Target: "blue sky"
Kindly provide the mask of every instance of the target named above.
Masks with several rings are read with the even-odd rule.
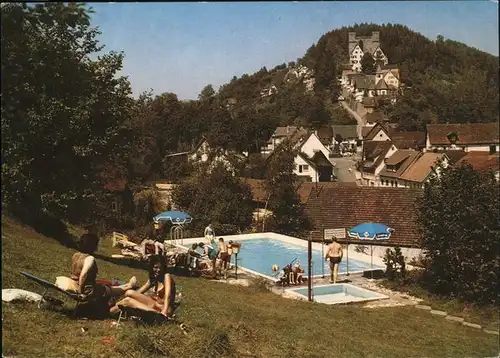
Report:
[[[440,34],[447,38],[462,42],[498,56],[498,0],[479,1],[379,2],[346,1],[342,2],[284,2],[154,3],[92,3],[95,12],[92,23],[98,26],[103,33],[100,38],[106,50],[125,51],[123,75],[129,76],[135,95],[152,88],[155,94],[170,92],[176,93],[180,99],[195,99],[205,85],[212,84],[216,90],[234,76],[240,76],[245,73],[250,74],[265,66],[269,69],[284,62],[295,61],[327,31],[361,22],[379,23],[398,23],[403,24],[433,40]]]

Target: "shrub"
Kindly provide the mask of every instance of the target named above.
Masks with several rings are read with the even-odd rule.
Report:
[[[429,183],[425,186],[423,195],[418,206],[418,218],[422,232],[422,245],[425,250],[425,257],[429,263],[426,268],[429,288],[435,293],[442,295],[456,296],[467,301],[479,303],[499,303],[500,261],[500,234],[499,185],[492,176],[478,173],[469,164],[440,171],[442,175],[431,178]]]
[[[396,246],[393,250],[388,248],[384,257],[383,261],[386,265],[386,274],[388,279],[392,281],[400,281],[405,279],[406,275],[406,268],[404,256],[402,254],[400,247]]]

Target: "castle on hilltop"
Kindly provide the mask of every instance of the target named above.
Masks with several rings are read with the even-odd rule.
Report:
[[[377,110],[380,104],[386,102],[395,103],[402,90],[402,84],[398,65],[389,65],[389,59],[380,46],[380,35],[379,31],[373,31],[371,36],[357,36],[356,32],[348,32],[348,41],[349,63],[346,63],[339,80],[342,87],[342,93],[341,100],[346,100],[351,109],[355,111],[369,123],[371,122],[370,115]],[[361,60],[366,53],[370,54],[375,61],[376,66],[376,70],[369,74],[362,72]]]
[[[380,46],[380,35],[379,31],[373,31],[371,36],[357,36],[356,32],[348,32],[348,50],[350,58],[349,62],[352,67],[352,69],[358,72],[361,71],[361,60],[364,54],[367,53],[371,54],[376,62],[383,65],[388,65],[388,58],[382,50]]]

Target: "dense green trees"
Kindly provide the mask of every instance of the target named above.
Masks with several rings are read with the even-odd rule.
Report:
[[[112,52],[101,54],[103,49],[98,40],[99,30],[91,27],[90,18],[92,12],[82,4],[47,3],[32,5],[8,3],[2,5],[1,62],[2,86],[2,203],[15,213],[26,216],[48,213],[73,221],[117,215],[109,211],[110,190],[122,191],[124,186],[144,183],[159,178],[178,180],[194,171],[184,158],[167,154],[190,151],[204,135],[212,145],[239,151],[257,152],[278,125],[300,125],[315,128],[331,123],[350,123],[345,111],[336,101],[340,92],[338,78],[343,64],[347,62],[347,32],[352,30],[365,35],[374,30],[380,31],[382,48],[392,63],[399,63],[405,87],[403,97],[394,105],[386,108],[390,118],[409,130],[421,129],[423,124],[439,121],[462,122],[484,122],[498,119],[498,58],[443,38],[433,42],[401,25],[358,25],[328,32],[296,62],[280,65],[269,71],[264,67],[253,74],[235,77],[217,91],[209,84],[200,92],[198,100],[180,101],[174,93],[155,95],[146,92],[137,99],[132,99],[129,80],[118,76],[124,54]],[[285,186],[272,187],[274,198],[282,198],[283,202],[270,202],[277,214],[279,230],[298,231],[304,223],[295,221],[301,214],[290,186],[291,174],[283,174]],[[314,91],[307,90],[303,79],[291,73],[301,65],[307,66],[314,74]],[[286,158],[273,164],[269,179],[279,177],[293,166]],[[263,163],[257,159],[248,169],[258,177],[263,177]],[[275,85],[278,93],[262,97],[261,90]],[[216,220],[203,211],[200,217],[210,220]],[[235,185],[231,180],[222,178],[220,182]],[[236,221],[239,229],[248,223]]]
[[[190,178],[179,185],[173,192],[173,200],[180,209],[190,213],[196,219],[193,225],[195,232],[201,233],[206,225],[212,223],[218,234],[234,234],[249,227],[252,221],[252,195],[249,186],[241,182],[226,169],[223,164],[219,164],[210,169],[205,166],[200,167]]]
[[[376,62],[373,57],[370,53],[366,52],[361,59],[360,64],[361,62],[361,70],[364,74],[371,75],[375,74],[376,72]]]
[[[284,143],[275,150],[270,160],[265,181],[266,190],[269,196],[268,203],[268,209],[273,212],[273,224],[270,229],[284,234],[293,235],[299,235],[311,228],[311,224],[308,218],[304,213],[296,191],[297,177],[293,172],[295,167],[294,158],[296,153],[290,144]]]
[[[457,296],[465,300],[483,303],[499,303],[500,261],[500,212],[499,187],[492,174],[483,175],[473,170],[469,164],[445,170],[440,177],[432,178],[425,187],[423,197],[419,204],[419,220],[422,230],[422,244],[425,251],[427,282],[432,291],[441,294]]]
[[[2,138],[2,185],[3,203],[9,206],[12,210],[26,214],[48,211],[67,218],[77,219],[89,213],[103,186],[101,175],[111,161],[118,168],[124,159],[116,151],[124,151],[127,146],[128,132],[125,125],[133,105],[130,95],[130,83],[123,77],[116,77],[123,60],[123,54],[113,52],[92,57],[102,49],[97,40],[98,30],[90,26],[90,12],[79,4],[46,3],[30,6],[11,3],[2,5],[1,42],[2,105],[1,114]]]

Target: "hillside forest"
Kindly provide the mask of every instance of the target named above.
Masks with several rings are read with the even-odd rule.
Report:
[[[175,93],[143,93],[137,99],[132,96],[131,83],[126,77],[118,76],[126,54],[107,50],[99,41],[100,30],[92,25],[92,10],[84,4],[45,3],[41,4],[2,3],[1,44],[2,107],[1,112],[2,140],[2,204],[5,209],[32,224],[45,225],[48,214],[74,223],[107,222],[111,227],[133,226],[134,221],[110,221],[109,206],[116,193],[130,199],[131,205],[121,207],[122,217],[149,217],[154,208],[136,204],[147,201],[133,196],[133,190],[159,179],[177,181],[191,173],[188,165],[166,155],[192,149],[204,135],[214,146],[256,153],[278,125],[300,125],[313,128],[334,124],[349,124],[353,121],[337,102],[340,90],[338,79],[343,65],[348,61],[347,40],[349,30],[361,35],[380,30],[381,46],[392,64],[400,65],[405,86],[404,96],[395,104],[383,108],[386,114],[404,130],[421,130],[428,123],[497,122],[499,115],[498,57],[442,37],[429,39],[403,25],[393,24],[359,24],[327,32],[298,60],[234,77],[218,89],[207,83],[196,100],[180,101]],[[307,91],[302,81],[282,81],[285,73],[301,64],[314,72],[314,91]],[[278,93],[263,98],[261,91],[273,83]],[[240,189],[241,195],[248,195],[248,190]]]

